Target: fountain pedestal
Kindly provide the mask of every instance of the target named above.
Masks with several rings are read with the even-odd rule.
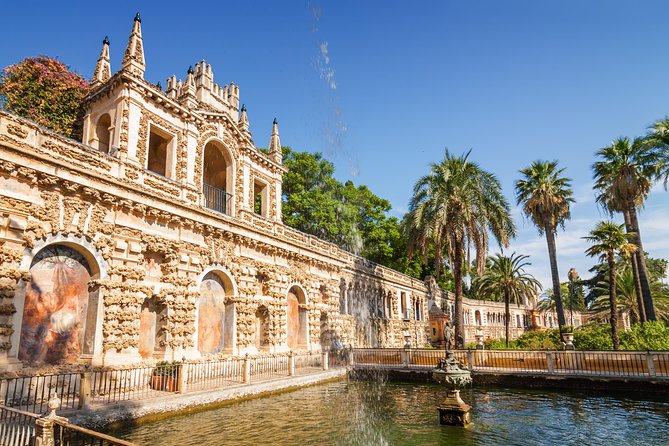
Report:
[[[459,426],[463,427],[468,425],[471,421],[470,411],[471,407],[460,398],[459,390],[455,389],[456,390],[450,390],[446,398],[437,409],[438,409],[440,418],[440,424],[444,425]]]
[[[440,415],[440,424],[444,425],[459,426],[463,427],[468,425],[471,421],[471,417],[470,413],[471,407],[464,402],[460,397],[458,389],[472,382],[470,371],[461,364],[454,356],[453,352],[447,350],[446,357],[440,360],[436,368],[432,370],[433,379],[443,385],[450,387],[446,398],[437,409]]]

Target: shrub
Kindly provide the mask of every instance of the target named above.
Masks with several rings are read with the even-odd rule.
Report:
[[[651,321],[649,322],[633,324],[630,330],[620,332],[621,349],[628,350],[669,350],[669,327],[660,321]]]
[[[83,111],[81,105],[84,98],[89,88],[88,82],[80,75],[70,71],[68,66],[57,60],[42,55],[37,57],[27,58],[16,64],[6,67],[0,77],[0,105],[9,112],[22,116],[63,135],[76,139],[81,137]]]
[[[574,332],[574,345],[577,350],[612,350],[613,346],[611,336],[611,328],[609,324],[601,323],[589,323],[578,328]]]

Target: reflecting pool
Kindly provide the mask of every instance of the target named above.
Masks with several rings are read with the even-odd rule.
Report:
[[[446,390],[434,384],[351,381],[329,383],[271,396],[243,401],[214,409],[189,413],[131,426],[118,427],[108,432],[145,446],[161,445],[165,446],[248,445],[478,445],[669,445],[669,404],[666,400],[634,399],[629,395],[616,395],[568,392],[473,388],[462,391],[462,398],[472,406],[473,424],[466,429],[439,425],[436,407],[445,396]]]

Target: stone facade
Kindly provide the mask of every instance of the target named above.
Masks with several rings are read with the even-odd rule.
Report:
[[[136,17],[120,71],[112,75],[109,60],[109,42],[105,39],[85,105],[83,145],[20,118],[0,111],[0,370],[14,366],[85,362],[97,365],[115,365],[151,361],[301,349],[312,350],[341,345],[399,347],[409,339],[414,346],[429,342],[428,304],[441,304],[442,294],[425,283],[355,256],[319,239],[287,227],[281,221],[281,187],[284,172],[277,122],[273,122],[268,153],[260,151],[253,142],[245,107],[239,107],[239,87],[232,83],[222,87],[214,83],[212,68],[204,60],[189,69],[185,81],[169,78],[166,90],[143,79],[145,65],[140,18]]]

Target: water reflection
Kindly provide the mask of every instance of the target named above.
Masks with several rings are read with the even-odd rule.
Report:
[[[461,395],[472,406],[473,424],[465,429],[439,425],[436,407],[445,395],[445,390],[435,385],[376,382],[342,381],[308,388],[275,396],[241,402],[221,408],[173,417],[113,431],[117,435],[143,445],[254,445],[258,444],[303,445],[329,444],[340,445],[461,445],[626,444],[651,445],[669,444],[669,432],[666,428],[669,408],[667,401],[632,400],[627,396],[594,395],[589,394],[507,390],[467,389]]]

